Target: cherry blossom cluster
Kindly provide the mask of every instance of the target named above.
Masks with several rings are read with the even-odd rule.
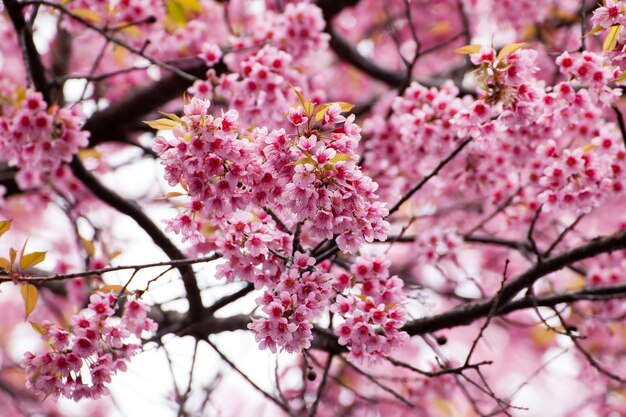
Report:
[[[255,162],[254,145],[249,141],[238,136],[238,111],[230,110],[217,118],[208,113],[210,101],[193,98],[184,108],[184,115],[173,130],[174,138],[169,141],[162,137],[157,138],[154,149],[162,158],[162,162],[165,167],[165,178],[170,185],[184,184],[192,198],[190,209],[203,215],[218,220],[226,219],[238,209],[243,209],[249,204],[255,176],[258,172]],[[168,230],[183,234],[184,239],[189,239],[193,242],[202,241],[202,236],[197,229],[197,225],[188,214],[182,214],[168,223]]]
[[[586,51],[581,53],[573,54],[565,52],[556,59],[556,63],[559,67],[561,73],[567,75],[585,85],[589,86],[589,90],[592,95],[604,104],[610,104],[620,95],[619,89],[610,88],[607,84],[615,79],[619,74],[619,68],[607,65],[605,56]]]
[[[450,257],[454,258],[458,252],[463,242],[462,237],[457,232],[450,230],[434,230],[421,233],[415,241],[415,248],[416,254],[422,258],[426,263],[431,264],[437,263],[442,257]]]
[[[331,103],[317,106],[307,100],[289,109],[287,118],[294,133],[289,134],[283,129],[270,131],[266,128],[257,128],[245,134],[239,132],[238,112],[230,110],[218,117],[209,114],[209,101],[194,98],[184,108],[184,116],[176,120],[172,139],[157,138],[154,149],[163,159],[166,180],[172,185],[182,184],[190,197],[185,210],[167,223],[166,230],[178,233],[193,243],[196,251],[218,250],[227,261],[218,267],[218,276],[230,281],[238,279],[253,283],[257,289],[266,288],[265,295],[256,301],[270,317],[255,319],[250,325],[261,347],[276,351],[277,347],[292,352],[310,346],[312,323],[330,303],[331,287],[330,276],[315,269],[316,259],[296,247],[312,248],[322,241],[335,239],[339,250],[354,253],[366,242],[385,239],[389,224],[384,220],[388,212],[375,193],[377,185],[360,171],[355,156],[361,129],[353,123],[354,116],[344,116],[346,103]],[[378,260],[371,284],[364,275],[357,282],[363,287],[362,292],[378,305],[385,303],[389,317],[377,323],[388,326],[386,338],[372,351],[356,348],[362,357],[386,351],[402,340],[391,328],[401,325],[400,308],[388,305],[397,301],[402,284],[395,278],[389,279]],[[298,245],[294,243],[293,231],[288,229],[297,229]]]
[[[7,161],[10,165],[20,168],[15,180],[22,189],[31,189],[43,185],[49,173],[59,168],[62,162],[69,162],[80,147],[86,146],[88,142],[88,132],[81,131],[81,126],[85,118],[79,105],[68,108],[63,108],[55,105],[48,107],[39,93],[27,88],[22,97],[19,93],[10,97],[3,97],[0,116],[0,159]]]
[[[231,107],[238,110],[251,125],[257,122],[271,120],[277,123],[285,120],[277,109],[287,108],[295,97],[289,85],[299,85],[307,92],[315,90],[312,81],[308,79],[307,68],[311,66],[309,60],[313,54],[319,54],[327,49],[328,35],[323,32],[325,25],[321,10],[313,4],[303,2],[295,4],[287,4],[282,13],[268,12],[265,20],[252,26],[253,30],[249,35],[230,39],[226,46],[234,52],[224,56],[224,61],[233,72],[217,78],[210,70],[207,74],[207,80],[198,80],[188,91],[197,97],[209,99],[216,83],[215,92],[221,96],[228,98]],[[215,42],[205,42],[199,55],[210,67],[219,61],[223,53]],[[323,97],[317,97],[318,102]]]
[[[331,306],[331,310],[346,320],[335,328],[335,332],[341,345],[346,345],[350,351],[350,358],[359,362],[366,360],[374,362],[389,354],[391,350],[407,340],[409,336],[404,332],[399,330],[406,321],[406,314],[402,305],[407,296],[402,292],[403,285],[402,280],[395,276],[389,276],[389,261],[383,258],[377,257],[362,256],[357,258],[351,267],[352,280],[348,281],[345,274],[339,274],[333,282],[334,286],[341,292],[354,286],[360,290],[360,294],[347,293],[338,295],[335,302]]]
[[[591,20],[593,27],[590,33],[597,35],[602,35],[604,39],[603,47],[610,62],[621,67],[625,67],[626,61],[626,55],[623,50],[626,42],[626,34],[623,29],[626,22],[626,7],[623,1],[617,0],[606,0],[601,7],[596,8],[593,13]]]
[[[534,75],[539,69],[537,62],[537,52],[527,48],[521,48],[522,44],[514,44],[503,47],[498,53],[492,48],[483,46],[478,53],[470,55],[471,62],[478,66],[476,79],[478,87],[482,90],[485,102],[489,104],[501,103],[505,110],[513,108],[519,113],[518,107],[527,101],[533,102],[536,98],[533,94],[534,86],[527,81],[534,79]]]
[[[274,15],[274,18],[269,27],[265,26],[264,40],[269,40],[278,47],[290,54],[296,59],[302,59],[326,47],[329,37],[324,31],[326,24],[322,14],[322,10],[313,4],[305,2],[300,2],[295,4],[287,4],[283,13]]]
[[[360,138],[360,128],[353,123],[354,115],[345,119],[338,115],[338,106],[331,105],[322,111],[321,125],[327,129],[313,129],[312,114],[307,113],[300,107],[291,110],[289,118],[294,125],[303,124],[304,135],[288,137],[283,131],[274,131],[265,137],[262,153],[265,159],[264,168],[278,184],[284,184],[281,199],[274,203],[280,205],[280,210],[293,213],[297,222],[306,222],[305,227],[308,236],[315,240],[330,239],[335,236],[340,250],[355,253],[362,243],[385,239],[389,225],[384,219],[388,212],[382,203],[376,201],[377,184],[360,172],[355,155],[357,144]],[[339,122],[344,122],[338,129],[334,124]]]
[[[307,349],[311,346],[313,321],[319,317],[328,305],[332,291],[330,274],[321,272],[314,267],[315,259],[304,253],[296,252],[293,257],[293,262],[288,270],[282,273],[277,286],[271,291],[265,291],[263,295],[256,300],[263,312],[267,314],[268,318],[255,318],[248,326],[255,334],[255,338],[261,349],[268,349],[275,354],[277,346],[288,352],[297,352],[303,349]]]
[[[243,280],[253,283],[257,289],[266,287],[273,288],[277,286],[280,281],[285,269],[285,258],[291,254],[292,244],[292,239],[290,235],[278,229],[272,218],[263,209],[253,211],[239,211],[232,216],[229,221],[222,225],[221,231],[215,235],[214,246],[223,256],[226,262],[218,266],[217,273],[217,278],[223,278],[230,282],[236,279]]]
[[[473,190],[474,195],[486,197],[495,207],[512,197],[512,204],[505,210],[510,222],[519,221],[528,223],[538,208],[567,210],[576,213],[587,212],[607,199],[621,196],[623,187],[624,155],[620,133],[615,125],[606,123],[602,114],[607,105],[613,103],[620,93],[610,85],[620,70],[605,63],[603,56],[588,52],[563,54],[555,61],[566,81],[548,87],[537,75],[537,53],[520,44],[510,44],[498,51],[484,46],[470,57],[477,66],[476,81],[480,91],[477,99],[466,97],[457,99],[458,91],[442,94],[445,86],[440,89],[411,86],[401,98],[396,98],[388,112],[382,106],[366,124],[366,133],[370,135],[366,151],[376,154],[375,163],[369,164],[366,153],[364,168],[384,189],[383,197],[392,203],[411,185],[430,172],[437,163],[456,146],[459,138],[470,136],[474,139],[466,151],[466,157],[458,158],[447,166],[448,177],[445,182],[430,181],[428,196],[421,197],[438,205],[453,202],[467,194],[460,195],[458,189]],[[426,97],[426,102],[420,102],[420,97]],[[433,130],[441,135],[432,135]]]
[[[91,295],[87,311],[72,316],[70,328],[64,329],[46,321],[41,327],[42,338],[49,346],[49,351],[38,354],[27,352],[22,364],[27,374],[27,387],[46,396],[71,398],[77,401],[83,398],[96,399],[109,393],[106,385],[117,372],[126,370],[129,359],[141,348],[137,342],[144,331],[156,331],[156,323],[147,317],[148,307],[135,298],[130,298],[125,304],[121,318],[115,317],[116,297],[111,293],[102,294],[96,293]]]
[[[272,120],[276,122],[283,121],[285,117],[275,110],[279,108],[287,108],[295,98],[289,84],[298,85],[302,84],[303,77],[301,72],[296,69],[292,55],[272,45],[266,45],[253,54],[235,54],[228,58],[238,57],[237,61],[231,64],[237,72],[222,76],[215,90],[219,94],[229,98],[231,106],[240,111],[245,119],[254,120]],[[194,91],[198,91],[204,81],[199,81],[193,86]]]
[[[383,114],[376,114],[365,122],[364,131],[370,138],[366,143],[365,169],[381,184],[381,194],[388,201],[396,200],[414,184],[412,179],[426,174],[431,167],[430,163],[442,157],[453,148],[456,130],[451,121],[459,110],[464,107],[462,100],[458,98],[459,90],[452,82],[446,82],[439,88],[427,88],[414,81],[401,97],[396,97],[392,104],[390,118]],[[368,153],[377,156],[371,160],[367,157]],[[421,163],[414,163],[419,158]]]
[[[600,154],[593,152],[585,152],[585,148],[577,148],[573,150],[565,149],[561,155],[553,154],[554,162],[545,169],[543,175],[539,180],[539,184],[547,189],[538,196],[546,209],[563,208],[574,208],[580,211],[588,211],[602,202],[605,193],[612,189],[611,179],[612,173],[609,159]]]
[[[370,178],[362,174],[357,164],[355,153],[360,136],[360,128],[353,123],[354,116],[344,117],[339,105],[334,103],[318,110],[319,124],[311,112],[304,112],[302,105],[290,110],[289,118],[296,130],[296,134],[288,134],[283,130],[254,129],[249,137],[238,134],[238,112],[230,110],[218,118],[208,114],[209,101],[194,98],[185,107],[185,114],[173,130],[174,139],[157,138],[154,149],[162,157],[166,179],[170,185],[183,184],[192,199],[187,210],[168,222],[167,230],[182,234],[184,239],[197,243],[205,241],[198,222],[194,220],[194,212],[217,223],[228,219],[238,210],[246,210],[250,205],[260,208],[267,206],[273,209],[289,223],[302,223],[305,236],[310,242],[336,238],[339,249],[353,253],[365,242],[385,239],[389,224],[384,220],[388,210],[378,201],[375,192],[378,186]]]

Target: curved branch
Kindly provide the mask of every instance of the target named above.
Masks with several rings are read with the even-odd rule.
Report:
[[[36,90],[42,94],[44,101],[50,104],[50,99],[49,84],[45,74],[45,68],[42,62],[39,54],[34,43],[31,29],[27,23],[22,13],[22,6],[17,0],[2,0],[5,6],[12,23],[18,36],[27,72],[31,78]]]
[[[124,136],[129,128],[135,125],[145,116],[172,100],[180,97],[192,84],[191,80],[183,79],[174,74],[166,77],[148,86],[132,91],[121,100],[100,111],[95,113],[88,119],[83,128],[90,132],[90,145],[94,146],[100,143],[113,140]],[[208,67],[203,62],[183,70],[187,73],[200,77],[204,77]],[[218,74],[228,71],[225,65],[221,62],[214,67]]]
[[[185,255],[177,248],[157,226],[143,211],[139,206],[134,203],[123,198],[103,185],[100,181],[87,170],[77,157],[75,156],[70,165],[75,176],[98,198],[120,212],[134,219],[139,226],[149,235],[157,246],[161,248],[170,259],[175,260],[182,260],[186,259]],[[193,269],[188,265],[178,265],[177,268],[181,274],[187,295],[191,317],[196,319],[201,314],[203,307],[200,292]]]
[[[452,152],[437,165],[434,170],[427,175],[422,178],[419,182],[400,198],[400,199],[393,207],[389,209],[389,213],[388,216],[390,216],[398,210],[404,202],[405,202],[409,199],[426,184],[429,180],[437,175],[441,169],[442,169],[460,153],[466,145],[470,143],[473,137],[470,137],[465,139],[458,145],[456,149]]]
[[[330,36],[330,40],[329,44],[331,48],[339,58],[349,63],[353,66],[369,76],[375,79],[383,82],[391,87],[399,87],[405,82],[406,76],[401,72],[395,72],[381,67],[361,54],[349,41],[339,34],[328,24],[326,30]]]
[[[498,296],[484,301],[465,304],[443,313],[437,315],[414,320],[406,324],[403,329],[411,335],[418,335],[432,332],[443,329],[466,325],[480,318],[486,317],[495,305],[496,309],[496,315],[501,315],[513,311],[509,305],[518,306],[522,308],[528,307],[519,301],[510,302],[520,291],[529,287],[541,278],[579,261],[604,253],[626,248],[626,231],[622,231],[607,237],[597,238],[576,248],[544,260],[518,276],[507,284]]]

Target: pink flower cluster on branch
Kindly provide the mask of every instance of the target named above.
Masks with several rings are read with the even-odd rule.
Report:
[[[348,293],[344,295],[338,295],[335,303],[331,306],[331,310],[346,320],[336,328],[335,332],[341,345],[348,345],[350,352],[350,359],[361,363],[364,359],[375,362],[379,359],[388,355],[392,349],[399,346],[409,338],[408,334],[400,329],[406,321],[406,314],[402,305],[406,300],[406,295],[403,291],[403,283],[401,279],[395,276],[389,276],[388,270],[390,262],[384,258],[363,256],[356,259],[351,268],[354,282],[346,280],[346,276],[342,274],[335,279],[334,284],[341,293],[350,288],[355,287],[359,289],[360,294]]]
[[[22,189],[31,189],[43,185],[49,177],[49,174],[61,167],[62,163],[71,161],[74,154],[88,143],[88,132],[81,131],[81,126],[85,118],[79,105],[68,108],[63,108],[55,105],[49,106],[44,102],[41,94],[36,92],[30,88],[7,97],[0,97],[0,159],[20,169],[15,179]]]
[[[362,174],[357,164],[356,149],[360,136],[360,128],[353,123],[354,116],[342,117],[337,103],[323,106],[316,112],[321,121],[316,122],[312,113],[314,104],[308,102],[308,113],[300,106],[291,111],[289,118],[295,126],[292,133],[258,127],[248,134],[242,134],[239,130],[238,112],[230,110],[217,118],[208,113],[209,102],[194,98],[185,107],[185,114],[173,129],[174,139],[158,138],[154,150],[162,156],[166,171],[165,176],[170,185],[183,184],[191,198],[186,211],[168,223],[168,230],[183,234],[183,239],[202,243],[207,239],[200,231],[200,222],[210,222],[214,227],[226,222],[239,210],[256,210],[268,207],[276,212],[287,225],[302,223],[303,238],[313,246],[323,239],[336,238],[340,249],[354,254],[363,243],[385,238],[389,225],[384,219],[387,213],[384,205],[376,201],[376,184],[368,177]],[[201,217],[195,220],[195,212]]]
[[[323,273],[314,267],[315,259],[303,253],[295,252],[293,260],[293,264],[281,274],[279,282],[272,291],[265,291],[262,297],[258,298],[256,302],[269,317],[255,319],[247,326],[255,332],[255,337],[261,349],[268,349],[275,354],[277,345],[288,352],[296,352],[310,347],[312,338],[312,322],[320,316],[328,305],[333,294],[330,277],[327,273]]]
[[[111,293],[102,294],[96,293],[92,295],[86,312],[74,315],[71,320],[71,326],[67,329],[55,325],[46,321],[41,326],[35,325],[41,334],[42,340],[48,344],[49,350],[44,353],[35,354],[27,352],[22,364],[27,374],[27,387],[46,396],[71,398],[77,401],[83,398],[96,399],[109,393],[106,385],[117,372],[126,370],[128,361],[137,353],[141,346],[138,342],[143,332],[156,330],[156,323],[147,317],[148,307],[135,298],[129,298],[123,307],[121,318],[115,316],[116,297]]]
[[[318,262],[311,254],[315,246],[326,240],[335,240],[341,251],[355,253],[366,242],[385,239],[389,224],[384,220],[388,212],[375,193],[377,185],[359,170],[356,155],[361,129],[353,123],[354,117],[341,115],[350,107],[345,103],[313,104],[298,94],[301,102],[289,109],[287,117],[291,125],[290,132],[285,129],[254,128],[250,133],[241,130],[237,111],[230,110],[218,117],[209,114],[209,101],[194,98],[185,107],[182,119],[171,115],[173,139],[158,138],[154,148],[163,159],[165,177],[171,185],[182,184],[190,197],[185,210],[174,219],[167,221],[167,230],[179,233],[194,244],[196,251],[219,250],[227,262],[218,267],[218,276],[230,281],[236,279],[245,280],[267,291],[256,302],[269,317],[254,320],[250,325],[261,347],[275,351],[279,347],[291,352],[310,347],[313,323],[334,301],[330,275],[314,265]],[[376,270],[381,276],[372,277],[369,283],[365,276],[352,284],[363,286],[376,305],[393,303],[399,289],[397,279],[387,279],[381,267]],[[390,330],[400,321],[400,307],[390,308],[384,313],[394,315],[394,320],[380,318],[377,324],[390,323],[386,342],[381,340],[379,348],[361,352],[360,356],[381,355],[402,339]]]

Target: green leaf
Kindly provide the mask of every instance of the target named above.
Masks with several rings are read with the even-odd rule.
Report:
[[[482,46],[480,45],[467,45],[456,49],[451,52],[453,52],[461,54],[475,54],[479,53]]]
[[[8,259],[1,257],[0,258],[0,268],[4,269],[8,271],[11,271],[12,267],[12,265]]]
[[[622,71],[613,81],[617,83],[619,83],[626,82],[626,71]]]
[[[170,119],[160,118],[160,119],[149,121],[145,121],[143,122],[152,128],[158,130],[170,130],[179,124],[175,121]]]
[[[315,105],[309,100],[308,100],[304,103],[304,107],[305,113],[309,118],[312,116],[315,109]]]
[[[0,236],[1,236],[5,233],[10,230],[12,221],[10,220],[6,220],[8,221],[0,221]]]
[[[352,160],[352,157],[350,155],[346,154],[336,154],[332,159],[331,157],[330,162],[336,163],[342,161],[347,161]]]
[[[98,160],[102,158],[103,154],[95,149],[96,148],[84,148],[79,150],[79,157],[82,159],[91,158],[98,159]]]
[[[83,8],[77,8],[79,9],[75,9],[71,10],[71,13],[76,16],[80,17],[92,23],[98,24],[102,23],[102,17],[98,14],[89,9]]]
[[[510,44],[503,47],[498,54],[497,59],[502,61],[505,57],[521,48],[527,45],[527,43],[512,43],[514,44]]]
[[[307,157],[305,157],[293,163],[293,165],[300,165],[309,164],[314,165],[314,161]]]
[[[299,101],[300,105],[304,108],[306,108],[305,102],[305,98],[304,97],[294,86],[290,85],[292,89],[296,95]]]
[[[297,146],[298,148],[305,156],[313,161],[314,161],[312,154],[307,151],[304,149],[298,146]]]
[[[590,31],[586,33],[584,37],[590,36],[600,32],[604,30],[604,28],[603,27],[599,25],[595,25]]]
[[[90,257],[94,257],[95,255],[95,245],[93,240],[88,240],[81,237],[80,240],[82,244],[82,245],[86,252]]]
[[[29,321],[29,322],[31,326],[38,334],[43,335],[46,331],[44,327],[42,325]]]
[[[320,106],[317,111],[315,115],[315,119],[317,123],[318,122],[323,119],[325,113],[328,108],[329,107],[334,104],[338,105],[340,108],[342,113],[351,111],[354,107],[354,105],[350,103],[344,102],[334,102],[332,103],[327,103]]]
[[[184,10],[177,1],[171,0],[166,3],[167,13],[168,18],[174,23],[180,26],[185,26],[187,22],[186,14]]]
[[[171,113],[158,112],[161,114],[174,121],[178,123],[182,123],[182,121],[180,117],[175,114]]]
[[[9,252],[10,254],[10,265],[14,265],[17,257],[17,250],[13,248],[10,248]]]
[[[25,306],[25,320],[27,319],[34,309],[37,303],[38,299],[38,290],[34,285],[26,283],[22,285],[20,290]]]
[[[198,13],[202,11],[202,8],[200,3],[199,0],[174,0],[175,2],[179,4],[182,9],[187,12],[196,12]]]
[[[45,260],[46,252],[33,252],[22,256],[20,262],[20,269],[23,271],[36,265],[44,261]]]
[[[622,25],[615,25],[611,26],[607,35],[603,42],[602,49],[605,51],[610,51],[616,48],[619,35],[622,29]]]
[[[105,286],[96,289],[92,292],[100,292],[104,293],[111,292],[121,293],[124,288],[122,285],[103,285]],[[128,293],[128,290],[124,292]]]
[[[339,106],[342,112],[349,112],[356,106],[352,104],[345,102],[335,102],[334,104],[340,105]]]
[[[327,108],[332,104],[329,103],[321,105],[315,115],[315,119],[317,123],[318,122],[323,119],[325,113]]]
[[[42,325],[29,321],[29,322],[31,326],[37,333],[41,335],[45,334],[46,330],[45,329]]]
[[[136,26],[130,26],[122,24],[120,30],[125,33],[134,36],[138,37],[142,37],[143,36],[143,32]]]

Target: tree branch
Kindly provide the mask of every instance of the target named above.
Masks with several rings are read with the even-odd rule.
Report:
[[[74,174],[95,196],[121,213],[125,214],[136,221],[139,226],[149,235],[157,246],[161,248],[170,259],[175,260],[181,260],[186,259],[185,255],[177,248],[157,226],[143,211],[138,205],[123,198],[103,185],[99,180],[88,171],[76,155],[70,165]],[[189,309],[192,319],[199,317],[203,307],[199,288],[195,278],[195,274],[192,268],[188,265],[178,265],[177,268],[181,274],[189,303]]]
[[[425,176],[398,201],[393,207],[389,209],[389,216],[396,212],[401,206],[401,205],[409,199],[418,191],[432,178],[438,174],[441,169],[442,169],[460,153],[467,144],[469,144],[472,139],[471,137],[463,140],[453,152],[452,152],[437,165],[434,170]]]
[[[539,279],[551,273],[564,268],[573,263],[604,253],[626,248],[626,231],[622,231],[607,237],[597,238],[574,249],[546,259],[541,263],[534,266],[511,281],[504,287],[499,295],[484,301],[465,304],[443,313],[437,315],[414,320],[406,324],[403,329],[411,335],[418,335],[469,324],[478,319],[488,315],[495,303],[496,307],[496,315],[502,315],[514,310],[507,304],[522,290],[530,286]],[[528,304],[516,304],[523,302],[517,301],[510,304],[522,308],[532,307],[532,302],[527,301]],[[542,299],[537,299],[538,303],[542,303]]]
[[[25,275],[17,277],[2,274],[2,270],[0,268],[0,283],[9,281],[26,282],[36,285],[56,281],[60,281],[82,277],[93,275],[102,275],[110,272],[126,270],[134,270],[136,271],[149,268],[168,266],[173,266],[173,267],[190,265],[200,263],[210,262],[221,258],[221,254],[215,254],[213,255],[199,258],[175,260],[144,264],[115,266],[104,268],[73,273],[49,275],[39,275],[33,276]]]
[[[50,100],[49,83],[45,76],[45,68],[42,62],[33,40],[31,28],[26,22],[22,12],[22,6],[17,0],[2,0],[5,6],[12,23],[18,36],[24,59],[27,74],[29,75],[36,90],[42,94],[43,98],[46,103],[51,104]]]

